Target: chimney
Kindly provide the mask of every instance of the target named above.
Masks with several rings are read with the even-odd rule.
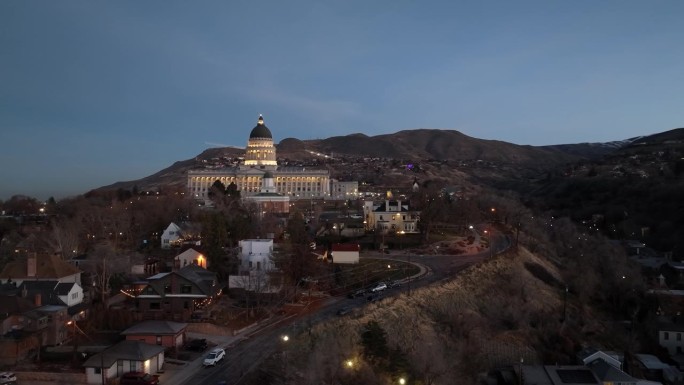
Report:
[[[34,301],[35,305],[39,307],[42,306],[42,298],[40,293],[36,293],[34,296]]]
[[[28,254],[27,261],[27,277],[31,278],[36,276],[37,268],[37,262],[36,253],[32,252]]]

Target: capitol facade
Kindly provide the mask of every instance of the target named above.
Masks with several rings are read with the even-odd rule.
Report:
[[[301,167],[279,167],[276,160],[276,150],[271,132],[264,122],[263,117],[259,116],[257,124],[251,131],[246,149],[244,162],[238,166],[219,169],[199,170],[192,170],[188,172],[188,190],[197,199],[207,200],[210,188],[217,180],[227,186],[234,182],[243,197],[255,196],[261,192],[265,174],[270,180],[272,176],[276,193],[288,196],[291,200],[325,198],[330,197],[331,189],[330,172],[326,170]]]

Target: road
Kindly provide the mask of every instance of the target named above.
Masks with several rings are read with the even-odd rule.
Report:
[[[335,312],[345,307],[360,308],[366,304],[366,298],[364,296],[354,299],[349,299],[345,297],[332,298],[315,312],[304,316],[285,319],[264,329],[226,350],[226,357],[222,363],[212,368],[191,367],[185,369],[196,371],[183,385],[215,385],[223,381],[228,385],[237,385],[241,384],[245,374],[254,370],[268,357],[277,352],[283,342],[281,336],[286,335],[293,335],[305,330],[309,326],[337,316]],[[408,261],[422,265],[427,272],[422,277],[406,282],[399,286],[385,290],[382,297],[404,294],[408,289],[412,290],[452,278],[461,271],[474,264],[481,262],[494,255],[509,248],[511,243],[509,238],[501,234],[492,234],[491,241],[492,249],[475,254],[467,255],[383,255],[385,259]]]

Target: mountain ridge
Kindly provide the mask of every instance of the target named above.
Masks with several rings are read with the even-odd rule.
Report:
[[[447,162],[480,161],[509,166],[509,172],[538,172],[560,165],[588,159],[594,159],[631,146],[637,143],[653,143],[667,140],[671,141],[684,139],[684,128],[675,129],[651,135],[602,143],[590,143],[564,144],[540,146],[520,145],[503,141],[473,138],[456,130],[446,130],[421,128],[410,130],[402,130],[395,133],[371,136],[361,133],[355,133],[323,139],[305,140],[290,137],[282,139],[276,146],[278,160],[302,161],[316,156],[312,154],[333,154],[338,157],[390,158],[411,161],[421,161],[430,160]],[[235,161],[244,155],[244,150],[232,147],[208,148],[193,158],[175,162],[170,166],[146,177],[136,180],[118,182],[95,189],[102,190],[123,188],[130,189],[135,186],[145,189],[159,188],[160,186],[179,187],[185,186],[187,171],[199,168],[208,161],[214,159],[231,159]]]

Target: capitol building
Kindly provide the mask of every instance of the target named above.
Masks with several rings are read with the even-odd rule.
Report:
[[[276,160],[276,150],[271,132],[264,122],[263,117],[259,116],[257,124],[250,133],[243,163],[236,167],[229,167],[220,169],[192,170],[188,172],[188,190],[197,199],[207,200],[210,188],[217,180],[227,186],[234,182],[243,197],[257,196],[263,193],[264,182],[273,187],[276,194],[288,197],[292,200],[326,198],[331,197],[331,183],[329,170],[313,169],[302,167],[279,167]]]

